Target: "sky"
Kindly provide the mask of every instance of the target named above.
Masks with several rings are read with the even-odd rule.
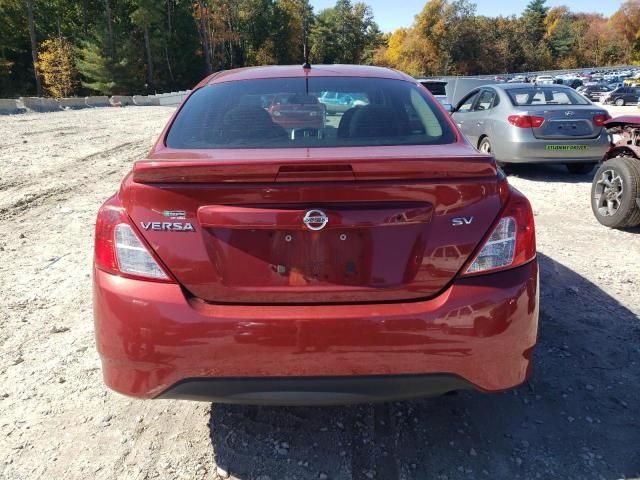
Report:
[[[427,0],[363,0],[372,7],[375,19],[383,32],[390,32],[401,26],[409,27],[413,22],[414,16],[423,8]],[[595,12],[610,16],[621,6],[623,0],[547,0],[546,5],[550,7],[562,5],[567,5],[572,12]],[[499,16],[520,15],[530,0],[470,0],[477,5],[477,14],[491,16]],[[324,9],[335,5],[335,0],[310,0],[316,13]]]

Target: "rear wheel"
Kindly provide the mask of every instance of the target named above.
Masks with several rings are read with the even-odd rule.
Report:
[[[596,164],[594,163],[570,163],[565,165],[570,173],[582,175],[590,173],[593,169]]]
[[[480,142],[478,148],[479,151],[486,154],[491,154],[492,152],[492,146],[490,141],[488,137],[484,137]]]
[[[615,100],[615,105],[618,106],[623,106],[625,105],[625,101],[624,98],[619,98]]]
[[[632,227],[640,224],[640,208],[636,202],[640,195],[640,161],[634,158],[626,157],[617,157],[603,163],[597,171],[593,181],[591,195],[592,210],[600,223],[611,228],[619,228]]]
[[[478,146],[478,150],[483,153],[488,154],[492,154],[492,146],[489,138],[488,137],[484,137],[480,142]],[[507,165],[505,162],[501,162],[496,160],[496,163],[498,167],[502,168],[505,172],[506,174]]]

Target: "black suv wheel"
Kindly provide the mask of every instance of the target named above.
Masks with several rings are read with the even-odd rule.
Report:
[[[633,227],[640,224],[640,207],[637,202],[640,197],[640,160],[630,157],[616,157],[603,163],[597,171],[592,184],[591,197],[592,210],[600,223],[611,228],[620,228]]]

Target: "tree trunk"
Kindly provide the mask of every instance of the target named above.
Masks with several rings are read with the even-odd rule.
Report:
[[[170,39],[172,36],[172,25],[171,4],[171,0],[167,0],[166,5],[167,3],[167,19],[168,35]]]
[[[27,11],[28,28],[29,32],[31,47],[32,59],[33,63],[37,94],[39,97],[42,93],[42,87],[38,69],[37,48],[37,41],[35,27],[33,5],[33,0],[25,0],[25,4]]]
[[[108,46],[110,55],[112,61],[115,61],[115,52],[113,34],[112,15],[110,3],[110,0],[105,0],[105,14],[107,19],[108,35],[108,40],[109,44]]]
[[[83,29],[83,33],[86,34],[88,30],[88,0],[82,0],[82,17]]]
[[[169,76],[172,83],[172,85],[175,81],[175,79],[172,72],[171,62],[170,61],[168,49],[167,45],[165,45],[165,57],[167,65]]]
[[[173,35],[172,34],[172,21],[171,8],[172,0],[167,0],[166,4],[167,6],[167,36],[164,49],[165,51],[165,58],[167,65],[168,71],[172,85],[175,81],[174,76],[173,76],[170,58],[169,51],[169,45],[171,44]]]
[[[149,36],[148,25],[145,24],[144,29],[144,37],[145,47],[147,59],[147,77],[148,91],[153,91],[154,84],[153,63]]]
[[[198,0],[198,4],[200,12],[200,21],[199,30],[204,56],[205,57],[206,71],[207,75],[213,73],[213,68],[211,60],[211,53],[209,32],[207,26],[207,16],[206,14],[208,10],[205,8],[203,0]]]

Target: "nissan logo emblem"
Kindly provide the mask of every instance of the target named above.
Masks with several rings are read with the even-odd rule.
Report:
[[[305,213],[303,218],[303,222],[307,228],[311,230],[316,231],[323,229],[327,224],[329,220],[328,216],[324,212],[320,210],[310,210]]]

